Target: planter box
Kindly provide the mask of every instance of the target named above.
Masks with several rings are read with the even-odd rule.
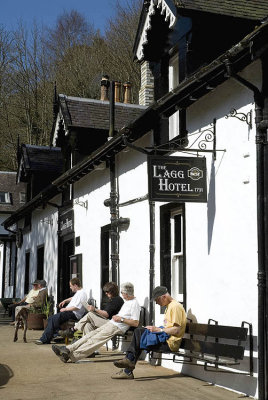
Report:
[[[29,313],[28,318],[28,329],[39,330],[43,330],[44,328],[43,323],[44,318],[45,320],[45,315],[43,314],[39,314]]]

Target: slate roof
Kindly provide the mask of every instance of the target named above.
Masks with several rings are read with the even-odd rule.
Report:
[[[254,20],[262,20],[268,16],[268,1],[266,0],[261,1],[257,0],[174,0],[175,5],[179,9],[191,10],[208,12],[217,14],[230,16],[249,19]]]
[[[23,144],[21,147],[21,151],[23,166],[25,170],[34,171],[46,171],[50,172],[61,173],[63,169],[63,159],[61,149],[57,147],[42,146],[38,146]]]
[[[60,106],[65,124],[70,127],[89,128],[105,130],[109,131],[109,102],[105,101],[74,97],[70,97],[60,94],[59,96]],[[143,106],[131,104],[115,103],[115,131],[118,131],[128,123],[137,118],[147,108]]]
[[[16,184],[16,172],[14,172],[0,171],[0,192],[6,192],[11,193],[12,202],[11,204],[5,203],[7,204],[0,204],[0,213],[8,213],[13,212],[23,205],[20,202],[20,198],[19,194],[20,192],[25,193],[26,191],[26,185],[27,184],[23,183]]]

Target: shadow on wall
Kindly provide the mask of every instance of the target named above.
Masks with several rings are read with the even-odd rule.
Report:
[[[13,377],[14,376],[13,372],[8,366],[4,364],[0,364],[0,387],[6,385],[8,383],[9,379]]]
[[[210,251],[212,240],[213,230],[216,211],[215,189],[215,166],[213,161],[211,164],[210,181],[208,194],[207,209],[208,229],[208,253],[209,255]]]

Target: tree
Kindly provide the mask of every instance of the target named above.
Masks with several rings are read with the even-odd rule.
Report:
[[[59,92],[67,95],[91,98],[100,98],[100,81],[103,74],[108,74],[111,80],[131,81],[133,88],[133,99],[137,103],[140,78],[139,66],[133,63],[132,49],[138,24],[140,9],[142,0],[123,0],[115,2],[116,16],[110,19],[104,37],[80,14],[76,11],[65,12],[58,17],[55,27],[41,29],[34,23],[32,31],[27,30],[20,22],[15,32],[7,32],[0,28],[0,134],[1,138],[0,157],[0,169],[16,170],[17,137],[19,134],[21,143],[41,145],[49,145],[50,135],[53,119],[53,97],[55,80]]]
[[[109,20],[109,23],[105,35],[105,39],[103,53],[103,69],[109,71],[110,78],[114,80],[118,80],[122,82],[130,81],[132,85],[133,102],[138,103],[138,94],[140,86],[140,69],[139,65],[133,62],[133,47],[137,30],[141,8],[143,2],[140,0],[128,0],[123,2],[123,3],[117,0],[116,5],[117,12],[115,17]]]

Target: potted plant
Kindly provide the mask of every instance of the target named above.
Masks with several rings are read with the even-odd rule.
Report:
[[[29,308],[28,321],[27,319],[28,325],[28,329],[41,330],[43,329],[43,320],[45,317],[45,316],[40,309],[40,308],[31,307]]]
[[[45,317],[43,319],[43,328],[45,329],[47,325],[47,321],[49,316],[53,314],[53,302],[47,297],[45,302],[43,306],[41,308],[41,312]]]

